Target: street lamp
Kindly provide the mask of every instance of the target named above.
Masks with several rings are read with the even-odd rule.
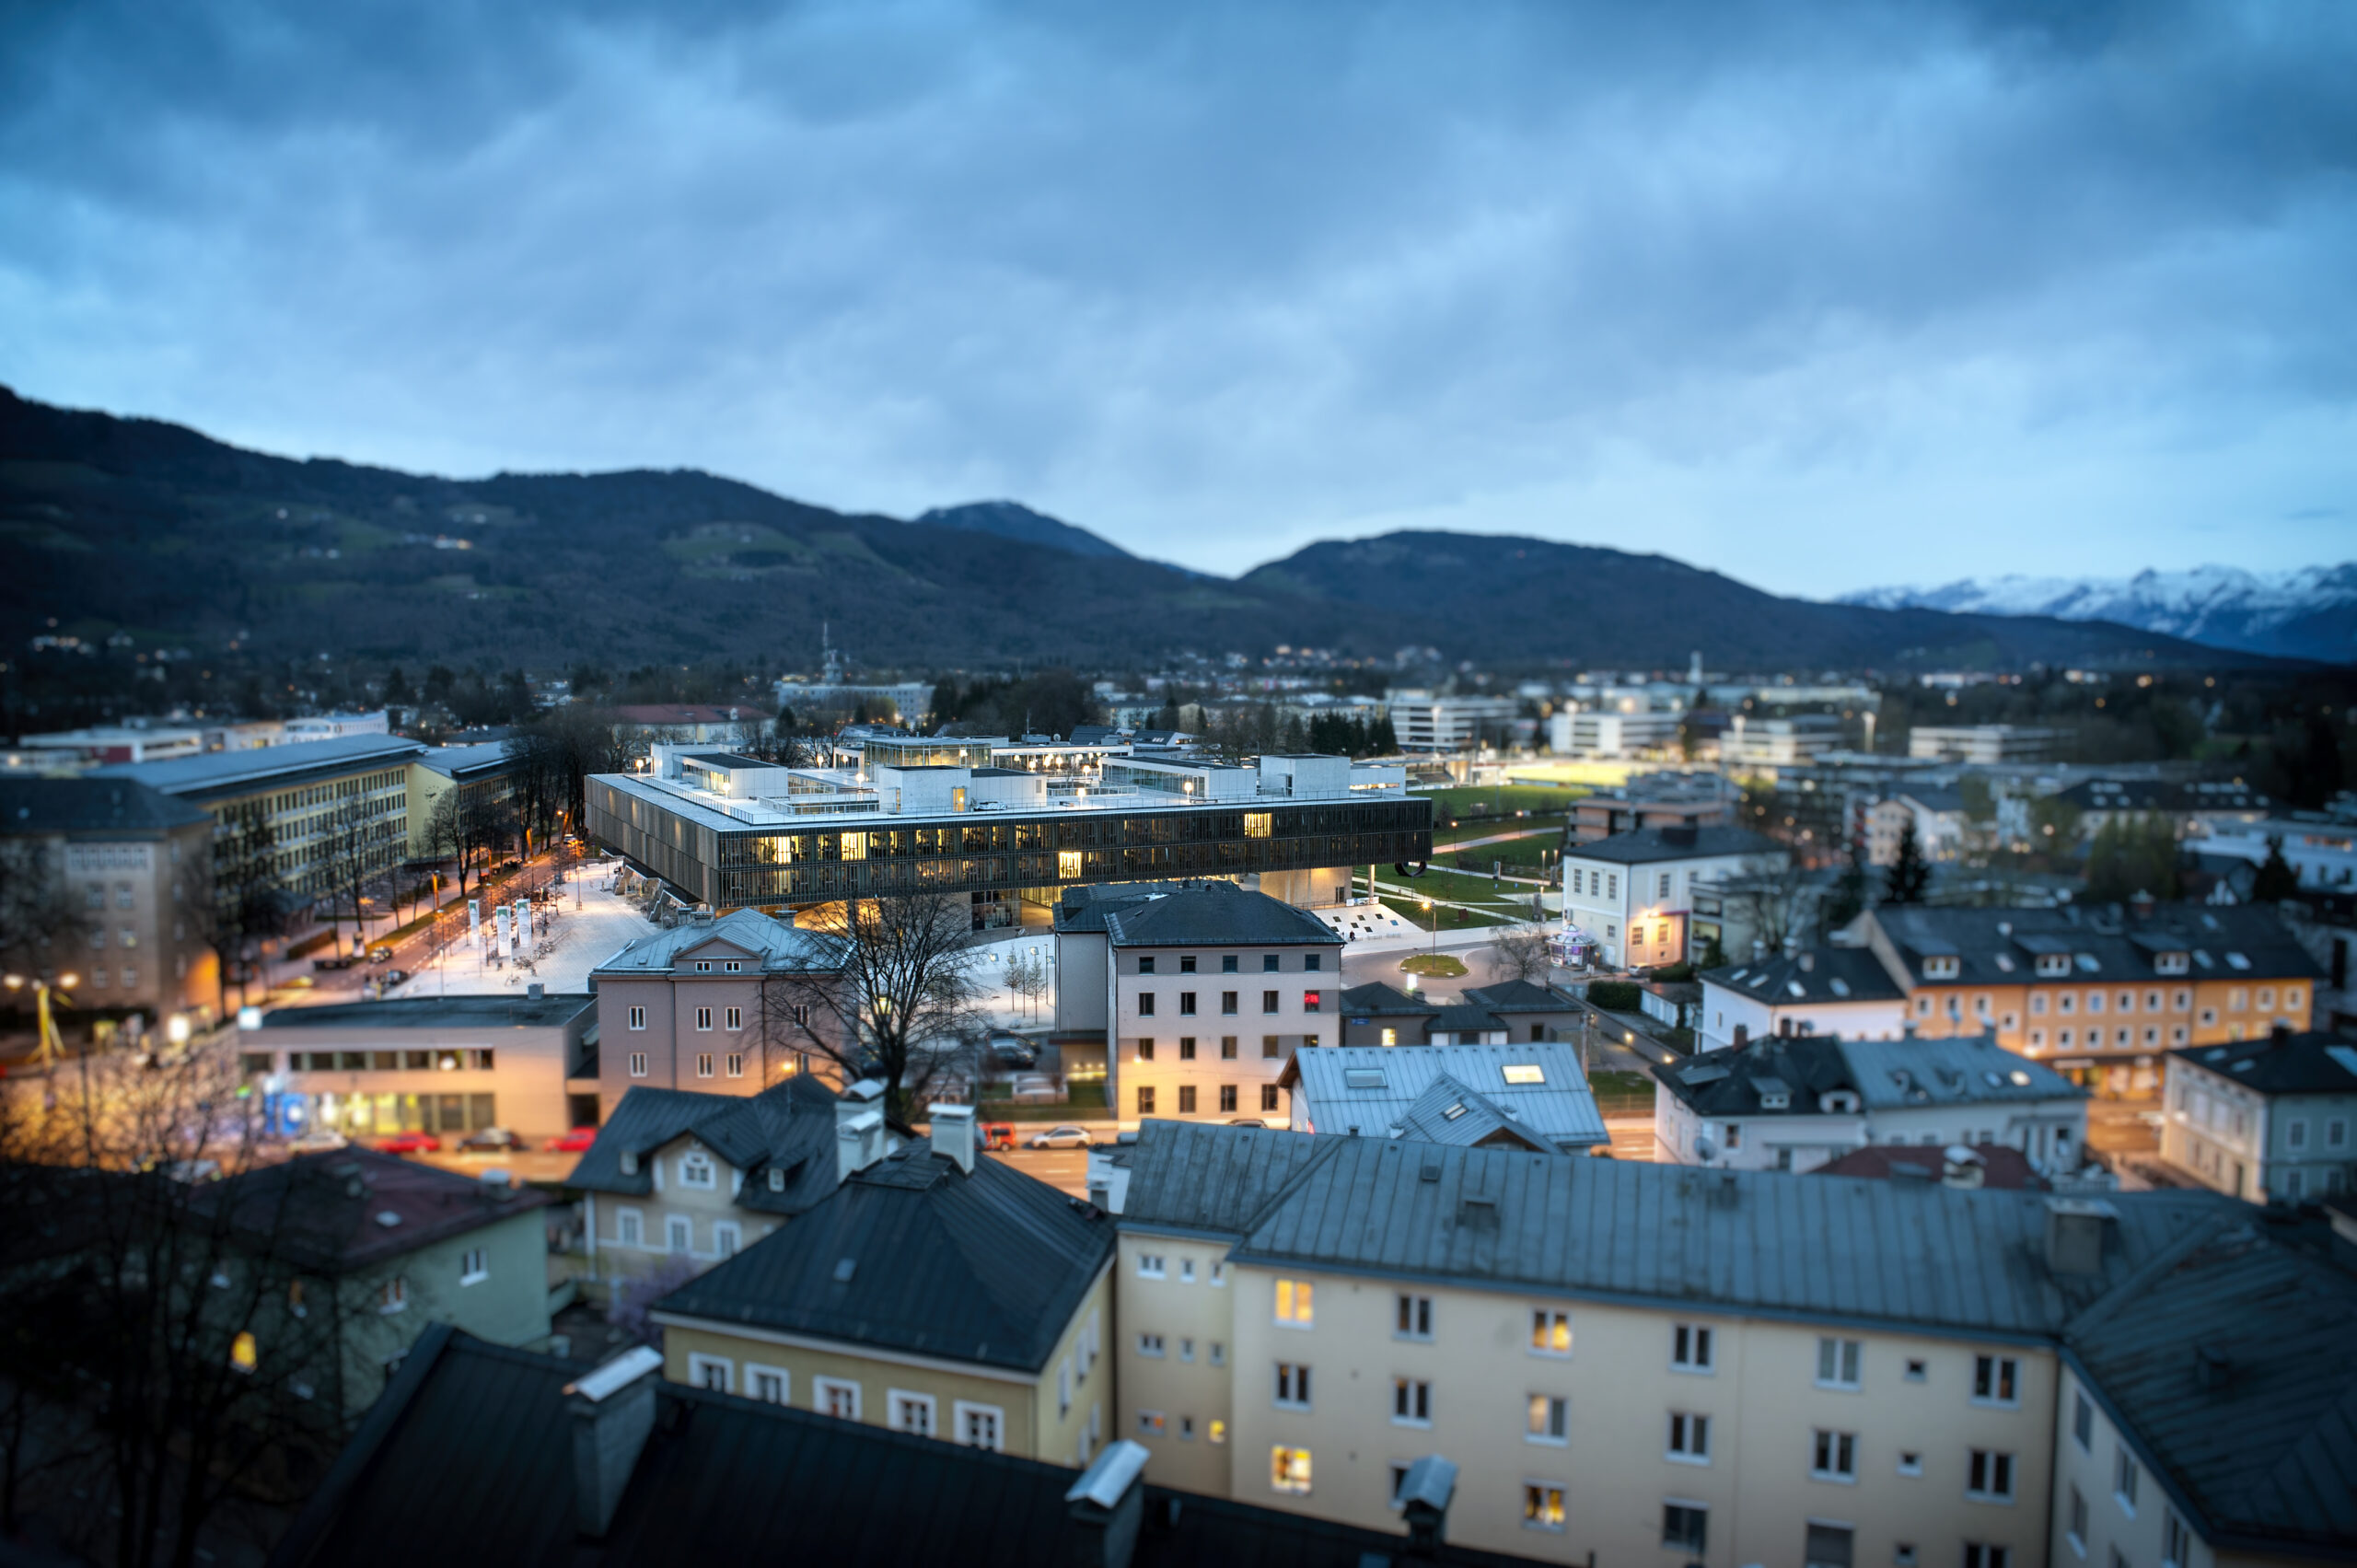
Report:
[[[45,1066],[54,1063],[63,1053],[62,1040],[55,1025],[52,1001],[52,992],[67,992],[78,984],[78,975],[69,971],[60,975],[53,988],[50,981],[38,975],[29,978],[13,973],[5,976],[6,988],[14,993],[30,984],[35,1000],[39,1045],[33,1059],[35,1063]]]
[[[1430,951],[1436,958],[1437,934],[1437,919],[1434,912],[1434,901],[1429,896],[1422,900],[1422,907],[1426,915],[1432,938]]]

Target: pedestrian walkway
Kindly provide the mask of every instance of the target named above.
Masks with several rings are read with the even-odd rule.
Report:
[[[479,947],[469,941],[463,924],[456,924],[457,939],[421,965],[412,978],[387,993],[398,997],[521,993],[529,983],[540,982],[549,993],[576,994],[588,991],[590,971],[630,943],[658,930],[631,901],[610,890],[611,878],[592,866],[557,890],[563,896],[540,906],[546,921],[546,934],[537,938],[529,956],[498,961],[488,920]]]

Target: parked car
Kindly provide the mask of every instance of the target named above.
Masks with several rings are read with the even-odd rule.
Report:
[[[350,956],[336,955],[314,959],[312,967],[315,971],[333,971],[348,970],[357,961]]]
[[[1086,1130],[1074,1125],[1064,1124],[1052,1127],[1031,1137],[1028,1145],[1033,1149],[1089,1148],[1093,1141]]]
[[[1006,1122],[987,1122],[982,1124],[983,1148],[990,1150],[1011,1150],[1016,1147],[1016,1137],[1014,1124]]]
[[[411,978],[410,972],[401,969],[395,968],[387,970],[381,978],[381,983],[388,987],[402,983]]]
[[[478,1129],[460,1140],[458,1146],[461,1151],[479,1150],[523,1150],[526,1146],[524,1141],[511,1130],[498,1127]]]
[[[1028,1042],[1016,1036],[997,1036],[991,1040],[989,1049],[993,1061],[1000,1066],[1028,1071],[1037,1065],[1038,1051]]]
[[[370,949],[368,956],[369,963],[381,964],[389,962],[393,955],[393,949],[389,946],[379,946]]]
[[[290,1140],[287,1144],[289,1153],[297,1155],[338,1151],[349,1147],[349,1140],[343,1135],[330,1129],[315,1128]]]
[[[561,1135],[548,1140],[544,1146],[545,1152],[586,1152],[593,1145],[598,1131],[594,1127],[576,1127]]]
[[[425,1152],[439,1152],[442,1146],[439,1137],[435,1133],[421,1131],[413,1131],[397,1133],[378,1140],[376,1145],[378,1152],[400,1155]]]

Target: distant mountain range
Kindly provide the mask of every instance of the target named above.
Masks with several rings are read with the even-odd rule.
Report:
[[[2181,572],[2145,571],[2129,578],[2055,578],[2011,575],[1985,580],[1965,579],[1934,588],[1885,587],[1843,596],[1840,602],[1886,609],[1917,608],[1984,614],[2110,621],[2220,647],[2343,664],[2357,663],[2357,563],[2268,574],[2214,565]]]
[[[586,658],[610,667],[736,658],[762,668],[817,663],[822,621],[854,660],[872,668],[997,670],[1057,663],[1146,669],[1175,652],[1267,654],[1281,643],[1385,659],[1407,645],[1508,671],[1550,668],[1681,668],[1698,647],[1714,669],[1847,669],[2067,663],[2142,668],[2269,662],[2108,622],[1816,602],[1781,598],[1666,557],[1515,538],[1417,531],[1314,545],[1228,581],[1137,558],[1093,535],[1007,501],[946,508],[912,520],[828,510],[696,470],[521,475],[461,482],[323,459],[299,461],[238,449],[172,424],[55,408],[0,390],[0,648],[49,631],[93,642],[124,632],[138,646],[242,647],[252,655],[552,668]]]

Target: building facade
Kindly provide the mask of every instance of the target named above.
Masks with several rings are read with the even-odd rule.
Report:
[[[1784,864],[1788,852],[1759,834],[1734,827],[1641,829],[1565,851],[1562,867],[1565,928],[1585,935],[1607,968],[1663,967],[1684,961],[1689,955],[1689,926],[1697,895],[1713,884],[1738,877],[1756,864]]]
[[[1794,1033],[1858,1039],[1895,1039],[1905,1033],[1909,1016],[1906,992],[1892,980],[1874,954],[1863,948],[1819,947],[1724,966],[1700,974],[1702,998],[1696,1031],[1698,1051],[1709,1052],[1739,1047],[1755,1039]]]
[[[2322,1033],[2296,1034],[2286,1028],[2265,1040],[2171,1051],[2166,1060],[2161,1151],[2166,1162],[2216,1191],[2247,1201],[2304,1202],[2357,1189],[2357,1043]]]
[[[499,812],[512,802],[522,759],[501,741],[478,745],[433,748],[412,759],[407,769],[407,854],[412,860],[437,860],[452,851],[439,840],[437,819],[444,797],[455,792],[459,808]]]

